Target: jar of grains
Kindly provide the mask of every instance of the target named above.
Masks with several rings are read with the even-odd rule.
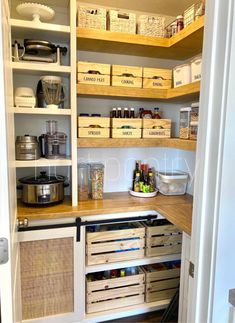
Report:
[[[88,200],[89,196],[88,178],[88,173],[89,165],[85,163],[79,163],[78,166],[78,200]]]
[[[103,199],[103,194],[104,176],[104,165],[100,163],[93,163],[95,164],[90,164],[90,171],[91,189],[91,193],[92,199]]]

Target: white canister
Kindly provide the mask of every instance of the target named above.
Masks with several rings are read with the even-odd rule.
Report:
[[[174,85],[174,87],[177,87],[188,84],[190,83],[191,79],[190,70],[191,72],[190,64],[182,64],[184,65],[177,66],[173,69]]]
[[[191,61],[191,82],[193,82],[200,81],[201,79],[201,73],[202,59],[202,55],[201,55],[194,57]]]

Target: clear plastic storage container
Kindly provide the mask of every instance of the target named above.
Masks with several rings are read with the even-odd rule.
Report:
[[[92,199],[103,199],[103,194],[104,176],[104,165],[100,163],[93,163],[95,164],[90,164],[90,172],[91,190],[91,195]]]
[[[89,169],[89,165],[85,163],[82,163],[78,164],[78,200],[88,200],[89,196],[89,185],[88,181]]]
[[[182,195],[186,193],[187,184],[189,175],[187,173],[179,171],[168,171],[164,172],[158,172],[157,175],[157,187],[160,193],[164,195]]]

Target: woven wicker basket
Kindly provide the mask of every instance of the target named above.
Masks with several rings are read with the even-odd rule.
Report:
[[[138,26],[137,30],[138,34],[149,36],[160,37],[164,37],[165,35],[165,17],[160,16],[156,16],[140,15],[138,21]]]
[[[79,6],[78,9],[78,27],[86,28],[90,28],[106,30],[106,13],[107,13],[106,9],[102,8],[98,8],[83,6]]]
[[[111,31],[119,32],[123,32],[127,33],[136,34],[136,14],[123,12],[119,10],[109,10],[108,19],[108,29]]]

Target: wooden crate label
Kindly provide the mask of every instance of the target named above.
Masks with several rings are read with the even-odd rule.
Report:
[[[141,129],[112,129],[112,138],[141,138]]]
[[[108,75],[89,74],[78,73],[78,83],[86,84],[109,85],[110,85],[110,76]]]
[[[110,129],[108,128],[78,128],[78,137],[81,138],[109,138],[110,136]]]
[[[159,89],[168,89],[172,87],[172,82],[171,80],[167,80],[153,79],[143,78],[143,88],[150,89],[158,88]]]
[[[130,87],[141,88],[142,86],[142,78],[135,77],[129,76],[112,76],[112,86],[117,86]]]
[[[156,88],[167,89],[171,88],[172,84],[172,70],[168,69],[147,68],[146,68],[143,68],[143,88]]]
[[[143,138],[170,138],[171,136],[171,130],[167,129],[143,129]]]

